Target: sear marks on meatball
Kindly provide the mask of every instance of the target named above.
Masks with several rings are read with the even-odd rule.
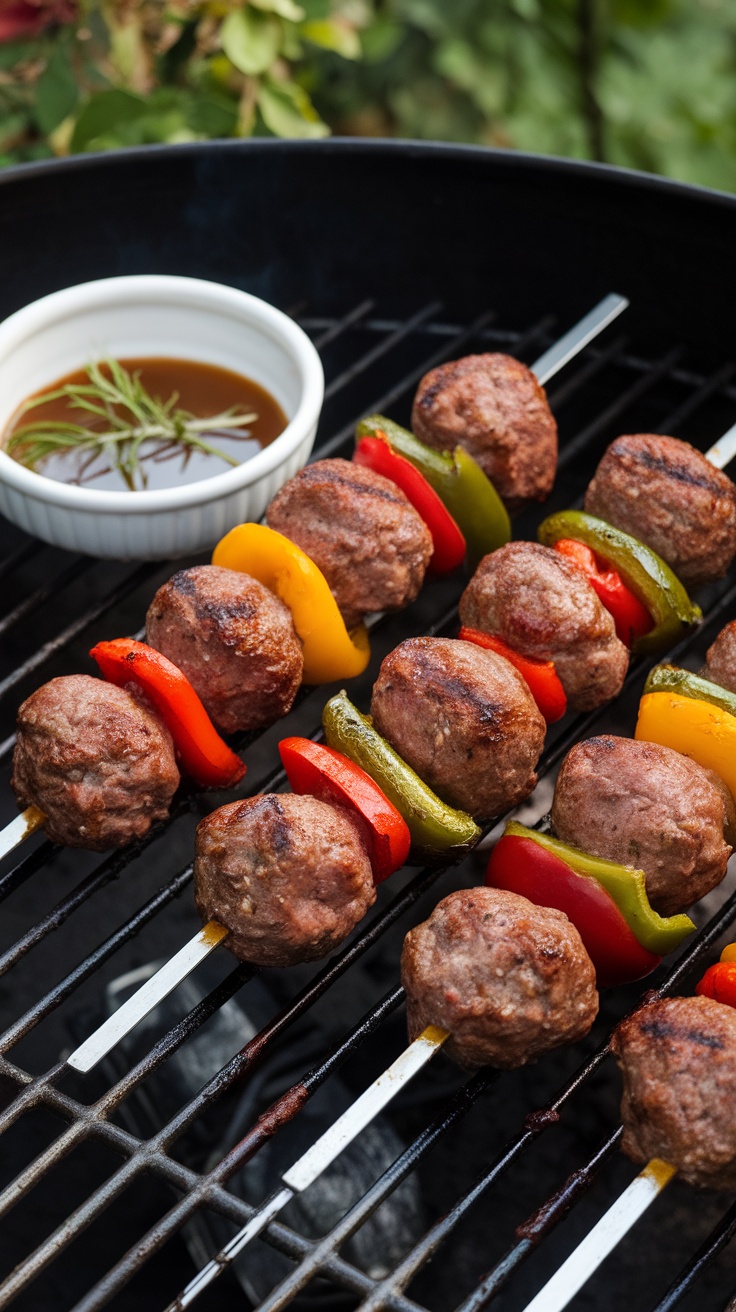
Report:
[[[85,674],[54,678],[35,691],[19,708],[11,782],[20,808],[35,805],[46,815],[45,832],[52,842],[97,851],[123,846],[145,835],[154,822],[167,818],[169,803],[180,781],[171,736],[157,717],[126,690]]]
[[[613,1033],[611,1044],[623,1076],[622,1119],[624,1124],[623,1151],[638,1164],[657,1156],[675,1166],[683,1181],[702,1188],[736,1189],[736,1120],[733,1101],[736,1082],[736,1010],[706,997],[676,997],[652,1001],[622,1022]]]
[[[594,855],[644,870],[650,903],[662,916],[684,911],[723,880],[731,850],[723,836],[730,817],[723,788],[708,771],[680,753],[657,744],[611,736],[599,736],[575,745],[566,756],[557,778],[552,809],[552,823],[558,838]]]
[[[707,651],[706,664],[702,672],[704,677],[732,692],[736,693],[736,621],[731,621],[720,632],[713,643]]]
[[[348,628],[356,625],[365,614],[385,610],[394,611],[411,603],[419,593],[434,546],[427,526],[401,490],[394,483],[371,470],[342,459],[326,459],[307,466],[282,487],[267,510],[268,525],[294,542],[308,554],[325,576]]]
[[[480,464],[510,509],[516,509],[530,500],[544,501],[553,487],[557,460],[557,426],[548,404],[545,391],[526,365],[504,354],[486,353],[443,364],[426,374],[421,381],[414,400],[411,422],[416,436],[435,449],[446,450],[461,444]]]
[[[525,681],[508,661],[471,643],[449,639],[417,637],[403,642],[383,660],[374,688],[371,709],[375,727],[442,799],[471,813],[475,818],[486,819],[515,805],[529,796],[537,781],[535,770],[544,742],[546,725]]]
[[[736,486],[689,443],[666,436],[639,434],[621,436],[608,447],[588,488],[585,499],[585,509],[643,541],[658,553],[687,586],[695,586],[724,576],[736,552]]]
[[[591,710],[605,704],[621,691],[630,658],[626,646],[616,637],[614,621],[580,571],[553,549],[532,542],[512,542],[483,558],[461,597],[459,610],[462,624],[500,637],[522,655],[554,662],[571,710]]]
[[[223,806],[201,821],[196,832],[194,875],[196,906],[204,921],[213,919],[230,930],[226,943],[239,959],[263,966],[283,966],[315,960],[326,955],[344,939],[370,908],[376,897],[371,865],[357,822],[348,811],[308,795],[264,794]]]
[[[429,919],[410,931],[405,939],[401,962],[402,982],[406,991],[409,1035],[411,1041],[428,1025],[436,1025],[451,1033],[444,1050],[460,1065],[471,1068],[487,1065],[511,1069],[528,1063],[557,1046],[585,1036],[599,1011],[595,972],[578,933],[563,912],[538,906],[515,894],[485,887],[453,892],[436,906]]]
[[[146,615],[146,641],[176,664],[191,682],[216,726],[225,733],[252,730],[270,725],[289,712],[301,682],[303,666],[302,650],[288,608],[260,582],[237,571],[206,565],[176,572],[156,593]]]

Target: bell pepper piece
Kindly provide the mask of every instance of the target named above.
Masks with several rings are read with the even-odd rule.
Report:
[[[720,958],[720,962],[732,962],[736,963],[736,943],[733,943],[726,945],[721,953]]]
[[[384,433],[393,448],[417,468],[437,493],[458,525],[466,540],[469,561],[473,569],[482,557],[511,540],[511,526],[508,512],[495,488],[476,461],[460,445],[450,452],[440,453],[425,445],[408,430],[382,415],[374,414],[360,421],[356,429],[357,438]]]
[[[702,618],[702,611],[690,599],[683,585],[665,562],[646,545],[604,521],[580,511],[568,510],[549,517],[538,527],[538,539],[542,544],[552,547],[562,539],[573,539],[584,543],[617,572],[626,586],[640,601],[652,617],[653,625],[648,632],[635,638],[631,649],[638,654],[654,653],[671,646]]]
[[[302,643],[304,663],[303,679],[305,683],[314,685],[355,677],[364,671],[370,659],[369,639],[365,627],[361,624],[349,633],[323,574],[305,553],[287,538],[266,526],[247,522],[231,530],[216,546],[212,558],[212,564],[245,573],[258,580],[278,596],[290,609],[295,629]]]
[[[413,856],[431,859],[460,856],[480,838],[481,831],[469,815],[442,802],[375,729],[370,719],[362,715],[342,691],[327,702],[323,714],[323,725],[328,744],[344,754],[363,768],[375,781],[404,818],[410,830]]]
[[[468,641],[504,657],[516,668],[525,680],[534,699],[547,724],[554,723],[563,717],[567,709],[567,698],[553,662],[522,656],[499,637],[479,631],[462,625],[459,634],[460,640]]]
[[[602,603],[613,617],[618,638],[630,648],[637,638],[642,637],[652,629],[653,621],[649,612],[634,593],[628,588],[615,570],[601,570],[594,552],[582,543],[571,539],[560,539],[553,548],[583,572]]]
[[[696,987],[696,994],[703,996],[732,1007],[736,1007],[736,961],[721,961],[708,968]]]
[[[736,801],[736,717],[711,702],[686,696],[681,692],[656,691],[643,694],[640,702],[635,737],[640,740],[654,742],[680,752],[719,775]]]
[[[578,874],[594,878],[612,898],[632,931],[642,946],[652,953],[662,956],[675,949],[695,928],[693,921],[684,914],[662,917],[652,909],[648,899],[644,872],[588,854],[547,834],[543,834],[514,822],[509,822],[505,832],[529,838],[565,862]]]
[[[89,652],[105,678],[120,687],[135,684],[161,717],[172,735],[176,752],[184,772],[202,787],[229,787],[238,782],[246,773],[246,766],[219,735],[198,695],[184,674],[166,657],[146,644],[128,639],[116,639],[99,643]]]
[[[381,882],[404,865],[408,858],[411,842],[410,832],[404,819],[375,782],[366,772],[343,754],[329,747],[301,737],[290,737],[279,742],[279,753],[291,787],[295,793],[312,795],[350,809],[359,819],[366,840],[376,885]]]
[[[644,693],[657,692],[674,692],[690,698],[710,702],[736,718],[736,695],[725,688],[693,672],[670,665],[658,665],[650,671],[645,684]]]
[[[431,534],[434,547],[430,567],[436,574],[452,573],[463,561],[466,553],[465,538],[441,499],[420,471],[403,456],[393,451],[385,433],[377,432],[374,437],[365,437],[358,441],[353,457],[354,463],[369,468],[394,482],[405,495],[426,524]]]
[[[513,892],[525,897],[536,905],[553,907],[563,912],[577,929],[596,970],[599,986],[608,987],[637,980],[654,970],[661,961],[661,956],[650,952],[642,946],[609,893],[595,879],[574,871],[567,862],[550,850],[520,833],[510,833],[508,828],[491,853],[485,878],[486,885]]]

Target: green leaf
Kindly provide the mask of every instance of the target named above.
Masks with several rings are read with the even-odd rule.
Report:
[[[48,135],[66,118],[73,112],[78,102],[79,92],[69,58],[69,51],[66,43],[57,43],[35,88],[35,115],[38,126],[42,134]]]
[[[232,11],[221,26],[220,35],[224,51],[235,67],[245,75],[256,75],[264,72],[271,66],[280,50],[282,34],[281,24],[278,18],[248,8]]]
[[[238,119],[238,107],[236,103],[218,97],[201,95],[192,97],[187,116],[188,126],[196,132],[209,138],[226,137],[234,133]]]
[[[146,111],[146,102],[143,98],[118,89],[100,92],[91,97],[83,109],[76,123],[70,146],[72,153],[89,149],[96,139],[114,136],[120,127],[142,116]]]
[[[18,63],[25,61],[38,54],[38,46],[28,42],[19,41],[0,43],[0,71],[11,69]]]
[[[329,135],[329,129],[318,116],[306,92],[294,82],[263,82],[258,91],[258,105],[265,124],[276,136],[290,138],[319,138]]]
[[[366,63],[379,63],[391,56],[401,43],[406,31],[405,26],[385,16],[378,16],[361,34],[361,41],[363,57]]]
[[[256,9],[275,14],[287,20],[294,22],[301,22],[305,17],[305,10],[293,0],[250,0],[251,5]]]
[[[301,34],[304,38],[321,47],[335,52],[348,59],[359,59],[361,52],[361,43],[356,31],[345,24],[333,19],[307,21],[301,29]]]

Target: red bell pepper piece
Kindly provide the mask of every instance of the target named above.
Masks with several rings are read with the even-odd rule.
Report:
[[[728,961],[720,961],[707,969],[704,975],[696,987],[696,993],[736,1008],[736,962]]]
[[[229,787],[238,782],[246,772],[246,765],[228,746],[217,732],[198,695],[184,674],[168,658],[146,644],[128,639],[117,639],[98,643],[90,652],[105,679],[121,687],[133,684],[138,686],[169,729],[183,770],[201,787]]]
[[[595,878],[578,874],[557,856],[530,839],[514,835],[506,835],[499,840],[490,857],[485,878],[486,884],[522,895],[536,905],[552,907],[564,912],[575,926],[596,969],[599,986],[606,987],[634,981],[651,972],[661,962],[661,958],[642,947],[613,900]]]
[[[311,794],[323,800],[345,806],[357,814],[366,839],[376,885],[404,865],[408,857],[411,842],[410,831],[404,819],[375,782],[363,769],[337,750],[301,737],[289,737],[279,743],[280,756],[292,790],[300,794]]]
[[[554,723],[563,717],[567,709],[567,698],[553,662],[522,656],[499,637],[481,632],[470,627],[462,626],[459,633],[459,639],[471,642],[506,658],[523,676],[547,724]]]
[[[635,639],[649,632],[654,626],[653,618],[640,600],[624,583],[618,572],[612,569],[602,569],[592,549],[583,543],[570,539],[559,539],[553,548],[583,572],[603,604],[613,617],[618,638],[630,648]]]
[[[353,461],[393,481],[406,496],[426,524],[432,537],[434,550],[429,567],[437,574],[449,573],[463,562],[466,552],[466,541],[458,525],[435,490],[430,485],[421,472],[403,456],[394,451],[386,434],[380,432],[375,436],[361,438],[354,449]]]

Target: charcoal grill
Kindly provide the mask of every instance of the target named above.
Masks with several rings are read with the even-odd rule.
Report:
[[[417,379],[435,363],[474,350],[501,349],[529,360],[603,295],[613,289],[631,297],[632,309],[549,387],[561,434],[560,473],[547,507],[520,516],[514,534],[531,537],[542,514],[578,502],[605,444],[621,431],[667,431],[705,448],[736,419],[729,269],[736,200],[602,168],[462,148],[388,143],[254,141],[138,151],[7,171],[0,176],[0,315],[62,285],[117,273],[159,271],[215,278],[246,288],[289,310],[314,338],[325,363],[328,392],[315,454],[349,453],[355,419],[381,409],[406,422]],[[370,919],[331,960],[317,968],[271,974],[274,1009],[261,1028],[154,1132],[138,1129],[129,1108],[232,998],[247,1000],[253,972],[226,959],[203,999],[153,1036],[149,1049],[96,1084],[62,1071],[62,1056],[89,1027],[108,981],[180,946],[196,922],[188,890],[193,825],[219,798],[182,797],[171,823],[135,847],[107,857],[55,850],[38,835],[0,870],[3,928],[0,1058],[1,1305],[51,1312],[163,1308],[196,1269],[181,1242],[182,1226],[215,1218],[234,1234],[254,1209],[229,1186],[238,1168],[282,1140],[287,1161],[299,1120],[339,1076],[355,1094],[397,1054],[404,1042],[397,968],[401,937],[446,891],[481,877],[478,853],[458,869],[411,872],[385,885]],[[319,1240],[276,1222],[261,1242],[291,1263],[262,1308],[311,1307],[354,1306],[403,1312],[521,1308],[633,1173],[618,1154],[617,1081],[605,1048],[610,1027],[641,998],[644,985],[604,995],[600,1020],[586,1041],[521,1072],[463,1077],[440,1058],[391,1110],[405,1147],[341,1221]],[[14,815],[7,780],[14,712],[19,700],[48,676],[88,668],[86,650],[100,637],[136,632],[167,565],[127,566],[68,557],[3,526],[0,698],[0,824]],[[573,1306],[612,1309],[724,1308],[736,1286],[730,1242],[736,1228],[736,1206],[729,1197],[698,1195],[675,1183]],[[230,1151],[213,1162],[197,1156],[196,1131],[306,1019],[328,1035],[320,1056],[285,1085]],[[385,1273],[368,1272],[345,1255],[344,1243],[409,1178],[418,1178],[426,1215],[402,1257]],[[353,694],[364,707],[380,656],[412,632],[453,633],[461,579],[428,584],[415,605],[375,630],[373,664]],[[736,919],[736,894],[729,878],[699,913],[699,933],[646,987],[687,992]],[[547,782],[572,742],[594,731],[632,732],[646,667],[637,661],[615,706],[552,728],[540,770]],[[701,597],[706,621],[673,655],[695,669],[720,626],[736,612],[736,582],[731,578]],[[241,743],[249,768],[244,793],[282,786],[275,749],[285,724]],[[303,695],[288,722],[289,732],[316,732],[326,691]],[[200,1302],[202,1309],[246,1307],[241,1289],[226,1275]]]

